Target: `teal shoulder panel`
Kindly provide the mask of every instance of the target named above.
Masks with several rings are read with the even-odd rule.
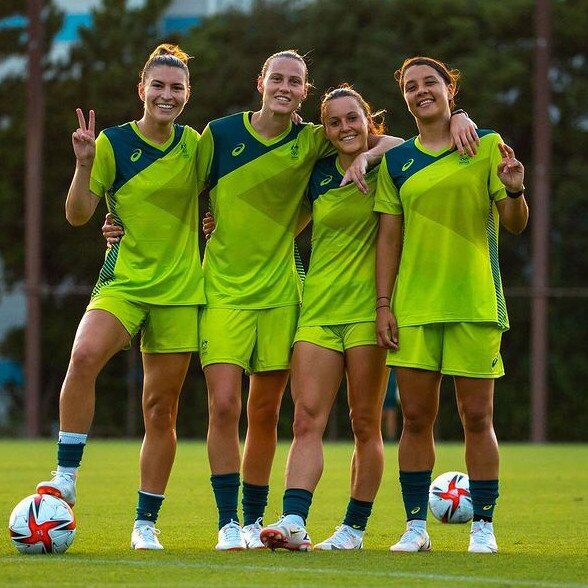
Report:
[[[309,182],[308,192],[310,203],[314,203],[320,196],[332,189],[339,187],[342,179],[342,175],[337,168],[336,163],[337,154],[333,154],[329,156],[321,159],[314,166]]]
[[[148,144],[138,136],[129,123],[122,125],[105,129],[104,133],[112,145],[116,168],[115,178],[110,193],[115,193],[132,178],[143,171],[153,163],[168,154],[179,143],[183,136],[184,129],[183,125],[174,124],[174,138],[171,144],[163,151]]]
[[[214,152],[212,160],[208,183],[210,189],[214,188],[220,179],[261,156],[291,141],[295,140],[308,123],[293,124],[288,134],[278,142],[266,145],[256,139],[243,124],[243,112],[209,122],[209,127],[213,137],[214,145]],[[295,143],[292,148],[298,149]]]

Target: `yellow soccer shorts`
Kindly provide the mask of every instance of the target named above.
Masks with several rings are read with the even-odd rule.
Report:
[[[292,343],[299,314],[299,304],[265,309],[202,308],[200,322],[200,359],[203,368],[211,364],[224,363],[237,365],[250,373],[289,369]]]
[[[497,378],[504,375],[504,368],[500,352],[502,332],[496,325],[489,323],[439,323],[415,326],[399,327],[399,351],[388,351],[386,364],[390,366],[408,367],[440,372],[446,375],[479,378]]]
[[[198,331],[199,305],[155,305],[126,300],[117,296],[99,294],[92,299],[87,307],[86,311],[97,309],[104,310],[115,316],[122,324],[132,339],[140,330],[141,334],[141,351],[147,353],[177,353],[198,351]]]
[[[298,327],[294,338],[294,342],[302,341],[311,343],[321,347],[333,350],[342,353],[346,350],[354,347],[366,345],[377,345],[375,325],[375,321],[368,321],[366,322],[351,323],[339,325],[313,326],[304,326]]]

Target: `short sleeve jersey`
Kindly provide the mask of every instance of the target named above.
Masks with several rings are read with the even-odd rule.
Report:
[[[508,319],[499,266],[498,251],[499,217],[494,203],[506,197],[505,190],[497,175],[497,166],[501,159],[497,144],[503,141],[495,131],[479,129],[480,145],[475,156],[460,155],[456,150],[428,151],[416,137],[388,151],[381,163],[376,196],[375,210],[385,214],[403,215],[404,231],[403,248],[393,298],[393,307],[399,326],[410,326],[442,322],[487,322],[496,324],[502,330],[508,329]]]
[[[201,304],[205,303],[203,277],[200,261],[198,238],[199,227],[196,158],[199,134],[192,128],[175,124],[170,139],[163,146],[152,142],[141,134],[135,122],[109,128],[100,133],[96,141],[96,155],[91,174],[90,190],[100,197],[105,197],[110,211],[124,228],[125,236],[109,249],[92,294],[116,293],[130,300],[159,305],[182,305]]]
[[[285,132],[269,141],[257,133],[250,123],[251,112],[244,112],[210,122],[203,132],[199,146],[198,175],[208,189],[216,227],[206,246],[203,264],[208,307],[219,307],[245,309],[259,309],[300,304],[301,284],[294,261],[294,238],[303,198],[313,166],[317,159],[332,150],[321,126],[307,123],[291,124]]]
[[[298,326],[338,325],[375,320],[375,250],[379,216],[373,211],[376,181],[378,173],[377,166],[368,171],[365,178],[371,191],[367,194],[362,193],[353,182],[339,188],[344,173],[338,164],[336,154],[317,161],[310,180],[308,193],[312,206],[312,251],[307,275],[304,284],[302,306]]]

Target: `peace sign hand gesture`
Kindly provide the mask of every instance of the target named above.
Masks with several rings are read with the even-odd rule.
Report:
[[[523,186],[524,174],[524,168],[522,163],[516,159],[514,151],[512,148],[505,144],[499,144],[498,147],[502,157],[502,159],[498,166],[497,171],[499,178],[508,191],[513,192],[519,192]]]
[[[78,118],[79,128],[72,133],[72,143],[78,166],[91,167],[95,156],[95,112],[92,110],[89,111],[88,120],[88,124],[86,125],[85,117],[81,109],[77,107],[76,112]]]

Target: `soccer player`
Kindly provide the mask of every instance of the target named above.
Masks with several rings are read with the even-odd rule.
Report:
[[[77,330],[67,372],[60,394],[60,426],[57,456],[57,469],[52,480],[39,483],[37,492],[57,495],[73,506],[76,500],[76,479],[87,437],[94,416],[96,378],[103,367],[116,352],[129,346],[132,337],[140,331],[144,374],[143,403],[145,434],[140,456],[140,484],[136,520],[130,544],[134,549],[162,549],[155,526],[175,455],[178,400],[192,353],[198,349],[198,307],[205,302],[203,278],[198,249],[198,204],[195,160],[199,135],[191,127],[175,124],[190,96],[188,57],[177,45],[159,45],[142,68],[138,92],[144,106],[142,119],[103,130],[95,140],[95,115],[91,110],[87,122],[81,110],[77,110],[79,126],[72,136],[76,167],[65,205],[67,219],[74,226],[82,225],[90,219],[100,201],[104,198],[117,223],[125,226],[125,239],[109,248],[89,304]]]
[[[219,514],[218,551],[263,547],[259,537],[269,489],[269,477],[277,441],[276,431],[281,400],[288,378],[291,348],[298,318],[301,288],[294,261],[294,237],[309,218],[300,209],[314,162],[332,150],[321,125],[293,123],[291,119],[305,98],[309,87],[306,62],[296,51],[288,50],[274,54],[267,59],[258,78],[257,88],[262,97],[261,109],[255,112],[243,112],[208,123],[199,142],[198,175],[208,189],[216,227],[208,241],[203,262],[207,301],[200,323],[200,357],[207,383],[209,398],[208,452],[211,469],[211,482]],[[243,370],[251,374],[247,408],[248,426],[243,459],[243,495],[244,527],[240,527],[237,509],[240,484],[239,421],[241,410],[241,383]],[[343,181],[355,181],[363,190],[367,190],[363,175],[368,164],[377,161],[392,144],[388,138],[373,138],[373,147],[351,164]]]
[[[353,183],[340,187],[343,176],[353,160],[368,150],[368,136],[383,133],[383,127],[369,105],[356,90],[345,84],[325,94],[321,103],[321,118],[326,135],[337,151],[315,164],[308,188],[313,220],[312,251],[308,274],[305,280],[301,311],[294,342],[291,372],[291,389],[295,408],[293,429],[294,435],[288,458],[282,516],[278,522],[263,529],[260,537],[267,547],[309,551],[311,543],[305,528],[313,494],[323,472],[323,454],[322,439],[343,375],[347,377],[347,392],[355,447],[352,459],[351,494],[343,522],[331,537],[315,546],[319,550],[360,549],[363,545],[363,535],[382,476],[384,459],[381,430],[382,408],[386,377],[385,350],[377,346],[375,327],[375,262],[378,215],[373,212],[377,165],[368,170],[365,178],[370,190],[366,195]],[[395,145],[403,140],[394,138]]]
[[[408,522],[405,534],[389,550],[396,552],[426,551],[432,548],[426,526],[428,491],[435,459],[433,429],[438,409],[440,384],[443,375],[453,376],[459,413],[465,436],[465,456],[474,511],[469,552],[490,553],[498,551],[491,519],[498,495],[499,452],[493,425],[494,380],[504,374],[500,350],[501,336],[509,326],[498,261],[499,224],[516,235],[524,230],[529,216],[524,194],[524,168],[498,134],[490,130],[479,130],[480,144],[475,157],[462,155],[450,147],[449,123],[460,73],[427,56],[407,59],[395,75],[418,130],[418,136],[389,151],[380,165],[375,210],[381,212],[377,248],[377,296],[387,302],[393,293],[392,304],[380,304],[377,310],[378,343],[389,349],[387,363],[395,368],[403,417],[403,428],[399,445],[400,482]]]

